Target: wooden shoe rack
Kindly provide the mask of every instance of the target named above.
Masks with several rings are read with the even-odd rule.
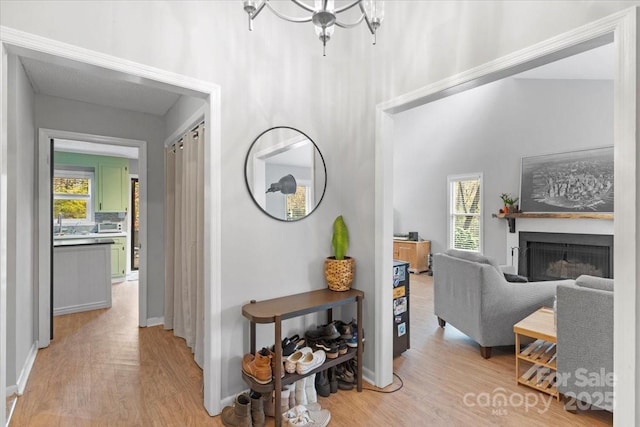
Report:
[[[243,378],[250,388],[261,393],[268,393],[275,390],[275,408],[280,408],[282,387],[305,377],[355,358],[357,363],[356,383],[358,392],[362,392],[362,357],[363,351],[362,334],[362,304],[365,294],[359,290],[353,289],[343,292],[338,292],[327,289],[323,289],[257,302],[253,300],[242,307],[242,313],[250,322],[250,354],[256,354],[256,324],[274,324],[275,361],[274,365],[273,380],[267,384],[259,384],[250,377],[242,373]],[[357,348],[349,348],[349,352],[334,359],[327,359],[323,365],[303,375],[286,373],[281,377],[283,370],[283,360],[281,343],[282,339],[282,320],[288,319],[326,310],[328,323],[333,321],[333,308],[355,302],[357,306],[357,329],[358,343]],[[275,416],[275,427],[281,426],[281,417]]]

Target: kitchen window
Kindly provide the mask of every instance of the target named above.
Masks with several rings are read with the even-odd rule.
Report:
[[[481,205],[482,197],[482,173],[474,173],[476,174],[458,175],[448,177],[449,195],[450,199],[449,208],[449,248],[478,252],[482,252],[482,227],[483,221]]]
[[[69,170],[58,169],[54,171],[53,186],[53,214],[54,220],[61,218],[63,223],[70,223],[91,222],[93,219],[93,193],[94,173],[89,171]]]

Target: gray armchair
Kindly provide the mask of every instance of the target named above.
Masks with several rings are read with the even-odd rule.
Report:
[[[563,394],[566,400],[567,409],[575,409],[584,403],[596,406],[609,411],[613,411],[613,280],[583,275],[576,279],[575,284],[559,285],[557,289],[557,355],[558,391]]]
[[[476,253],[449,249],[446,253],[439,253],[434,256],[434,311],[442,328],[447,322],[477,342],[480,346],[481,355],[485,358],[490,358],[492,346],[515,345],[514,324],[543,306],[552,307],[556,291],[556,286],[560,283],[573,283],[574,280],[518,283],[507,282],[498,264],[492,258]]]

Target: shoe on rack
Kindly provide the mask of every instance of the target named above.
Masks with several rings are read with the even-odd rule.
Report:
[[[251,402],[251,418],[253,427],[264,427],[265,423],[264,403],[263,399],[262,394],[251,389],[249,395]]]
[[[308,427],[306,426],[321,427],[326,427],[331,419],[331,414],[327,409],[316,411],[310,410],[303,405],[299,405],[282,414],[283,426]]]
[[[338,345],[338,351],[339,355],[343,355],[347,353],[349,348],[349,347],[344,339],[341,339],[337,341]]]
[[[327,379],[329,380],[330,393],[336,393],[338,390],[338,382],[335,370],[335,366],[328,369]]]
[[[338,389],[343,390],[352,390],[354,386],[354,384],[350,382],[347,382],[342,380],[338,380]]]
[[[228,406],[222,409],[221,418],[222,422],[225,427],[252,427],[252,420],[250,410],[251,400],[247,394],[244,393],[237,396],[233,406]]]
[[[317,394],[323,397],[330,397],[330,384],[328,380],[328,370],[325,371],[317,372],[315,382],[315,387]]]
[[[307,353],[311,353],[313,350],[309,347],[304,347],[295,352],[291,355],[285,359],[284,364],[285,371],[288,373],[295,373],[296,371],[297,362],[303,358]]]
[[[315,342],[321,340],[333,340],[339,338],[340,334],[333,322],[326,325],[319,326],[315,329],[309,330],[305,333],[305,337],[307,341],[311,341]]]
[[[272,379],[271,359],[269,356],[265,356],[258,351],[255,355],[249,354],[243,355],[242,366],[242,371],[259,384],[266,384],[270,383]]]
[[[355,383],[355,377],[353,373],[344,365],[346,364],[336,365],[336,378],[340,381],[351,383]]]
[[[355,325],[355,320],[351,320],[353,321],[349,323],[343,323],[345,322],[339,320],[335,322],[337,328],[340,333],[340,338],[343,339],[348,339],[352,338],[352,330],[354,329],[353,325]]]
[[[307,374],[308,373],[322,365],[326,359],[326,353],[322,350],[318,350],[312,353],[306,353],[297,363],[296,368],[296,372],[301,375]]]
[[[339,353],[339,347],[337,341],[319,340],[314,345],[315,350],[324,350],[327,358],[333,359],[338,357]]]

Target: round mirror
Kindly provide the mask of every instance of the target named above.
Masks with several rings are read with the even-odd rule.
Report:
[[[247,154],[245,162],[245,178],[247,187],[256,205],[268,215],[280,221],[294,221],[302,219],[311,214],[322,200],[326,187],[326,168],[323,157],[315,143],[305,133],[290,127],[281,126],[269,129],[261,133],[253,142]]]

